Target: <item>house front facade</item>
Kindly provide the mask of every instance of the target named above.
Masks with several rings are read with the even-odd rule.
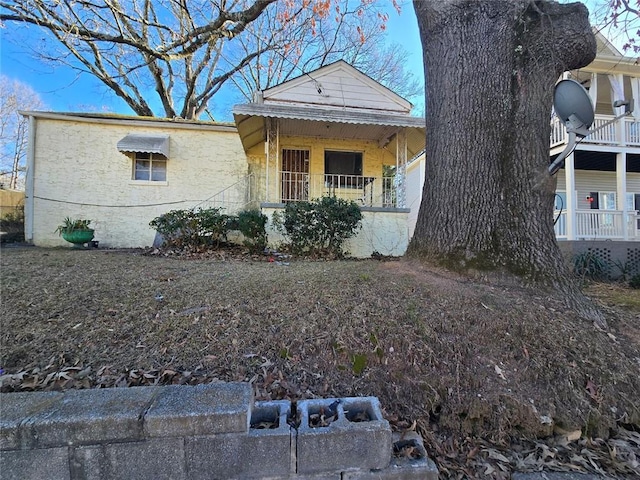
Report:
[[[367,256],[374,252],[386,255],[403,255],[408,243],[407,217],[410,211],[406,204],[406,167],[408,159],[425,147],[425,119],[411,116],[412,104],[344,62],[339,61],[259,93],[251,103],[234,107],[233,111],[239,135],[248,159],[250,172],[255,175],[262,210],[270,217],[275,212],[283,209],[287,202],[311,200],[330,195],[355,201],[363,212],[363,228],[359,235],[347,242],[346,249],[357,256]],[[269,237],[279,241],[278,232],[270,230]]]
[[[337,62],[258,94],[254,102],[234,107],[235,124],[105,115],[23,112],[31,121],[25,199],[25,238],[38,246],[61,246],[66,244],[54,231],[65,217],[90,219],[100,246],[122,248],[151,246],[156,236],[149,223],[152,219],[171,210],[217,207],[230,214],[246,208],[259,208],[269,217],[290,202],[311,200],[330,195],[356,201],[363,213],[363,229],[344,246],[351,255],[365,257],[377,252],[386,255],[403,255],[408,243],[405,173],[407,160],[425,146],[424,119],[410,116],[411,104],[346,63]],[[270,222],[267,229],[273,245],[283,240]]]

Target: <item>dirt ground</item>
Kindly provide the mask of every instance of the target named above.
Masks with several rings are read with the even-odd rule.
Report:
[[[561,301],[536,291],[482,283],[407,260],[309,261],[220,253],[194,257],[154,255],[139,251],[3,248],[1,253],[1,308],[0,388],[3,392],[225,381],[251,381],[258,399],[378,396],[394,429],[418,429],[444,478],[508,478],[513,471],[559,470],[604,472],[622,477],[640,474],[640,291],[613,284],[593,284],[586,291],[606,312],[609,329],[603,332],[569,312]]]

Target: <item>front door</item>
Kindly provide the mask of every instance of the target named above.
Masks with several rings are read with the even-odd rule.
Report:
[[[282,161],[281,184],[282,191],[281,202],[308,200],[309,190],[309,159],[310,157],[309,150],[287,149],[282,149]]]

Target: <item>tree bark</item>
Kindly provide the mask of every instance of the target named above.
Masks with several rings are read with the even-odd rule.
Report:
[[[550,114],[554,84],[563,71],[587,66],[596,56],[596,41],[588,21],[588,11],[581,3],[561,4],[545,0],[414,0],[423,49],[426,84],[427,134],[425,185],[415,233],[408,250],[409,256],[426,258],[456,270],[490,272],[517,277],[532,285],[549,287],[565,295],[569,303],[586,316],[603,324],[602,315],[580,292],[570,276],[556,241],[553,226],[553,208],[555,181],[546,172],[549,162]]]

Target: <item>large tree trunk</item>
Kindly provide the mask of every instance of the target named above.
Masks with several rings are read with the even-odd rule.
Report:
[[[586,301],[570,278],[563,258],[555,239],[552,216],[555,182],[546,172],[549,160],[550,114],[554,84],[563,71],[587,66],[595,57],[596,42],[588,21],[588,10],[580,3],[562,5],[544,0],[413,0],[424,52],[427,118],[426,176],[421,207],[414,236],[409,247],[409,256],[428,258],[450,268],[513,275],[531,284],[548,286],[562,292],[575,307],[594,320],[602,320],[596,309]]]

